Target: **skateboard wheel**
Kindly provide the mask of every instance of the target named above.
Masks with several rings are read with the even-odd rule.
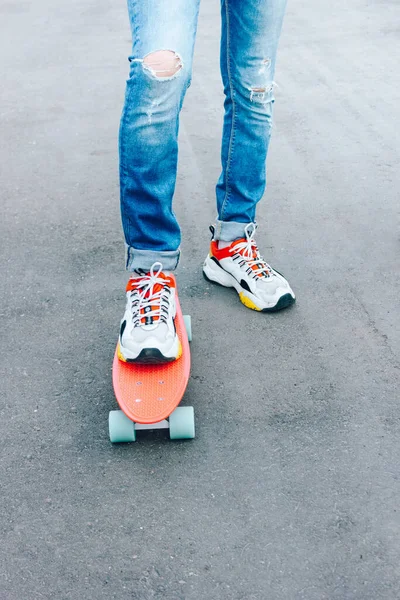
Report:
[[[109,412],[109,433],[110,441],[113,443],[130,442],[134,442],[136,439],[135,425],[122,411],[118,410],[114,410]]]
[[[177,407],[171,414],[169,418],[169,425],[170,439],[193,439],[195,435],[194,410],[193,407]]]
[[[192,333],[191,320],[191,316],[189,315],[183,315],[184,322],[188,339],[189,342],[193,341],[192,340]]]

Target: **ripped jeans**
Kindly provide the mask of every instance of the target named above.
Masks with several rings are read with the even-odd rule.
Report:
[[[175,270],[180,256],[180,229],[172,208],[177,168],[179,115],[192,74],[192,63],[200,0],[128,0],[133,46],[119,135],[121,216],[127,249],[127,270],[149,269],[154,262],[161,261],[165,270]],[[221,16],[220,67],[225,96],[221,156],[222,171],[216,186],[217,219],[214,239],[231,241],[244,236],[244,226],[255,221],[256,205],[264,193],[266,181],[266,161],[272,126],[273,84],[277,49],[287,0],[221,0]],[[159,71],[151,67],[151,60],[159,50],[166,50],[174,60],[174,68],[161,64]]]

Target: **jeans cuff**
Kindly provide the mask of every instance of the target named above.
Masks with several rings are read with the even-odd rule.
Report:
[[[217,220],[215,224],[215,230],[213,238],[214,240],[218,240],[228,242],[245,237],[245,228],[249,223],[234,222],[230,222],[222,221]],[[253,221],[254,228],[256,230],[257,224]]]
[[[159,251],[135,249],[131,246],[126,245],[126,269],[131,272],[137,269],[149,270],[155,262],[160,262],[162,265],[162,270],[167,271],[171,271],[175,270],[178,264],[180,256],[180,249],[173,251]]]

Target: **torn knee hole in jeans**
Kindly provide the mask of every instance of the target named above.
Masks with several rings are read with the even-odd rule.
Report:
[[[249,88],[250,94],[250,101],[255,101],[263,103],[270,102],[273,100],[272,92],[275,86],[275,82],[272,82],[266,86],[253,86]]]
[[[157,80],[170,80],[177,76],[183,68],[183,63],[181,57],[177,52],[170,50],[158,50],[148,54],[142,59],[135,59],[143,64],[143,70],[146,71]]]

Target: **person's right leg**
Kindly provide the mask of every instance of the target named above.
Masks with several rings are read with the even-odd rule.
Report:
[[[179,260],[180,230],[172,209],[172,200],[175,187],[177,165],[179,116],[186,91],[190,84],[199,0],[158,0],[146,1],[128,0],[129,15],[132,29],[133,47],[130,59],[131,64],[120,128],[120,183],[121,215],[127,250],[126,269],[133,274],[126,288],[127,302],[120,330],[119,356],[121,360],[143,362],[163,362],[179,358],[181,349],[174,325],[176,284],[175,279],[169,272],[175,269]]]
[[[177,170],[179,114],[191,78],[193,54],[200,0],[158,0],[146,1],[128,0],[128,5],[133,44],[130,60],[130,76],[127,82],[124,108],[121,117],[119,142],[120,160],[120,193],[122,222],[127,249],[127,271],[138,269],[149,269],[156,260],[162,262],[164,269],[174,270],[179,258],[180,230],[172,209]]]

